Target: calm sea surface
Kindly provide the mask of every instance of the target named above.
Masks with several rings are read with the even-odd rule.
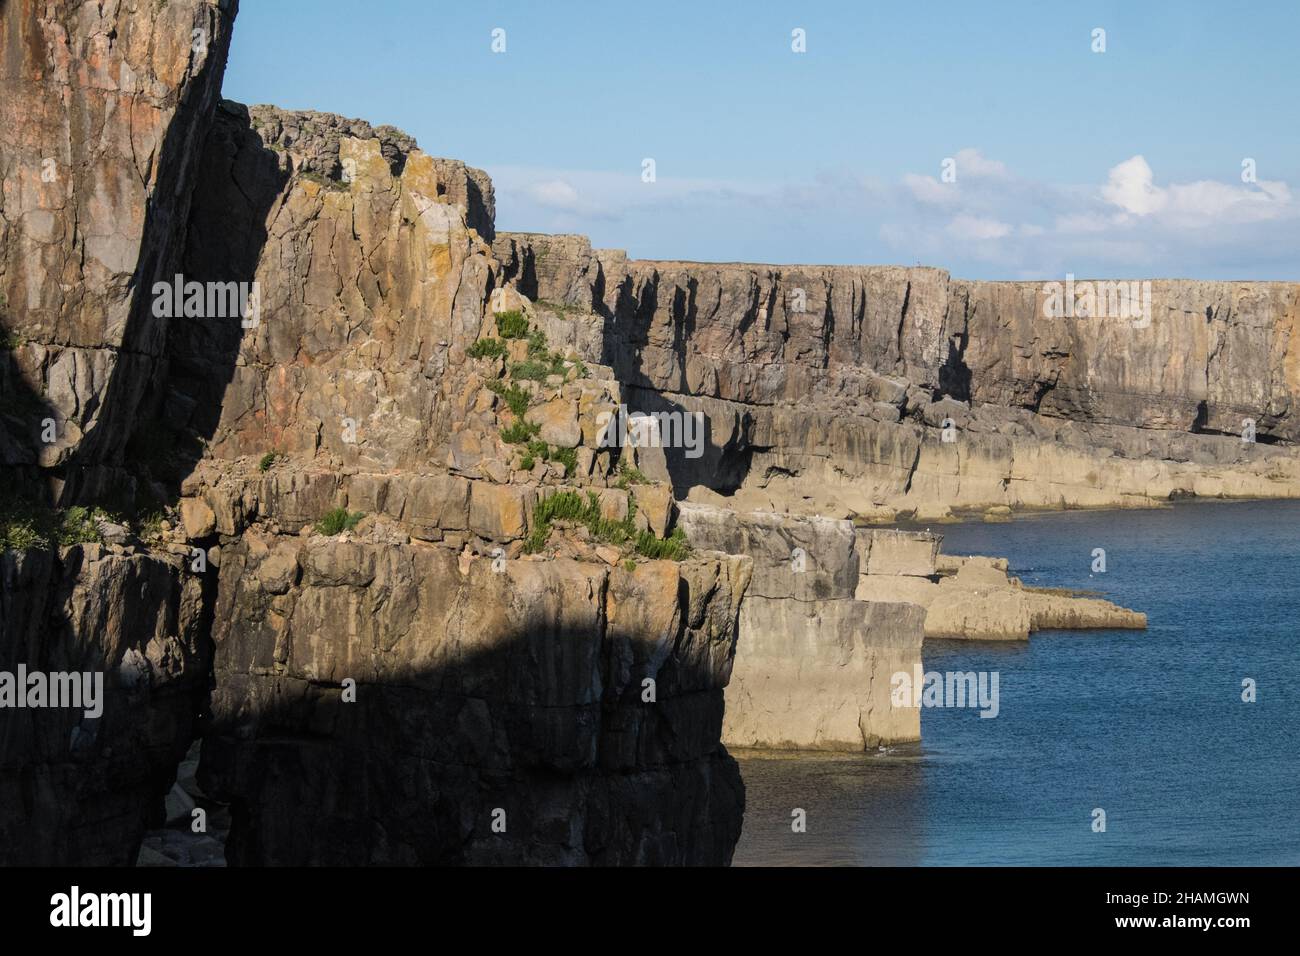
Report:
[[[1062,513],[1001,524],[940,525],[945,553],[1003,555],[1026,584],[1090,589],[1150,616],[1147,632],[1038,632],[1019,645],[927,640],[923,654],[926,671],[998,671],[1001,714],[982,720],[975,709],[922,709],[922,743],[867,756],[738,753],[747,791],[747,811],[735,865],[1300,865],[1300,502],[1187,503],[1155,511]],[[807,832],[791,832],[791,809],[807,810]],[[1105,548],[1107,572],[1092,574],[1093,548]],[[1241,701],[1245,677],[1257,682],[1257,702]],[[1106,833],[1092,832],[1093,809],[1106,812]]]

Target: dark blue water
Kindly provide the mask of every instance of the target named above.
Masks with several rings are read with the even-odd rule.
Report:
[[[945,553],[1003,555],[1026,584],[1091,589],[1150,616],[1147,632],[1040,632],[1018,645],[927,640],[923,656],[927,671],[999,671],[1000,715],[982,720],[975,709],[923,708],[922,743],[871,756],[741,755],[748,807],[736,864],[1043,865],[1300,865],[1300,503],[1186,503],[1170,509],[1134,512],[1075,512],[990,524],[941,526]],[[807,810],[807,833],[791,832],[791,809]],[[1107,571],[1092,574],[1093,548],[1105,548]],[[1241,701],[1245,677],[1257,682],[1256,703]],[[1106,811],[1106,832],[1092,831],[1095,808]]]

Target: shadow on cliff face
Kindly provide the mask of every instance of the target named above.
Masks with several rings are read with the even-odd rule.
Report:
[[[224,555],[211,721],[206,724],[199,781],[206,793],[232,806],[227,861],[236,865],[417,865],[450,864],[620,865],[726,864],[739,836],[745,797],[737,766],[720,742],[724,687],[734,646],[735,582],[707,560],[680,571],[665,562],[635,574],[569,562],[510,562],[498,575],[482,559],[463,572],[451,550],[356,545],[322,538],[295,544],[292,539],[237,546]]]
[[[12,505],[15,498],[25,498],[42,507],[51,506],[54,495],[40,468],[43,437],[55,434],[59,426],[58,413],[42,394],[28,383],[34,372],[20,361],[20,351],[26,345],[25,338],[5,312],[0,299],[0,468],[4,472],[6,506]]]
[[[442,669],[415,671],[357,688],[355,702],[342,702],[343,688],[287,678],[222,676],[219,683],[227,691],[248,693],[236,714],[220,715],[204,741],[198,781],[207,793],[231,806],[232,827],[225,850],[229,865],[727,865],[741,831],[745,793],[738,766],[719,741],[722,707],[705,707],[691,696],[648,705],[632,699],[558,707],[437,689],[501,680],[530,639],[522,634],[508,645]],[[687,744],[708,736],[714,746],[691,756]],[[584,640],[583,634],[558,634],[556,642]]]
[[[267,238],[266,225],[269,213],[288,182],[289,174],[252,128],[247,108],[224,100],[219,105],[198,172],[181,271],[186,281],[220,284],[235,283],[250,289]],[[227,387],[233,378],[245,330],[238,317],[172,318],[166,339],[166,376],[155,380],[146,403],[150,413],[131,439],[133,458],[148,462],[172,502],[179,496],[181,483],[201,460],[205,446],[219,425]]]
[[[44,676],[46,696],[37,707],[26,682],[17,689],[29,706],[0,709],[0,865],[131,865],[146,827],[161,823],[162,802],[193,734],[197,695],[206,696],[209,646],[198,620],[197,580],[182,575],[179,559],[109,553],[93,544],[60,552],[34,549],[0,553],[0,673]],[[71,694],[67,680],[53,675],[75,677],[76,697],[51,699],[56,682]]]
[[[683,500],[693,487],[703,486],[725,495],[731,494],[743,484],[750,472],[753,454],[757,449],[748,441],[752,423],[748,412],[734,412],[732,420],[726,422],[716,410],[712,414],[700,408],[692,408],[653,389],[624,385],[624,398],[630,414],[640,413],[657,416],[669,416],[674,421],[684,422],[687,416],[698,415],[699,427],[695,429],[699,455],[693,458],[693,450],[667,439],[661,427],[662,453],[667,475],[676,499]]]
[[[677,421],[698,411],[668,397],[663,392],[693,395],[687,380],[688,346],[695,332],[697,319],[696,295],[698,280],[690,278],[685,288],[675,287],[669,309],[673,337],[669,349],[678,380],[663,386],[648,372],[645,348],[650,344],[650,332],[659,304],[660,273],[656,273],[637,288],[631,275],[617,288],[613,309],[605,305],[604,271],[599,272],[594,286],[592,308],[603,320],[601,364],[610,366],[624,389],[624,398],[630,413],[673,416]],[[720,422],[715,414],[702,413],[702,455],[690,457],[685,447],[667,446],[663,449],[664,462],[675,499],[684,499],[693,487],[703,486],[726,495],[742,486],[749,472],[754,449],[749,441],[752,424],[747,413],[728,423]],[[757,314],[758,303],[748,321],[752,322]]]
[[[231,805],[232,827],[225,853],[231,865],[726,865],[739,838],[745,795],[737,764],[720,743],[722,693],[695,692],[653,703],[641,703],[639,682],[613,701],[593,700],[573,705],[523,702],[507,695],[520,692],[519,663],[534,658],[536,639],[521,633],[489,652],[469,655],[442,668],[409,671],[356,687],[355,702],[344,702],[342,687],[280,676],[225,674],[219,679],[216,720],[204,738],[199,780],[206,792]],[[558,650],[591,644],[590,633],[547,634]],[[661,689],[674,679],[661,674]]]
[[[98,505],[113,513],[137,515],[177,501],[183,480],[194,470],[218,424],[226,388],[234,374],[245,330],[238,316],[158,317],[153,314],[155,280],[174,286],[178,274],[184,282],[250,288],[266,238],[266,218],[288,180],[275,153],[262,145],[243,106],[222,102],[195,173],[184,249],[178,254],[147,240],[137,272],[131,312],[117,365],[103,394],[92,399],[101,409],[98,420],[60,464],[46,470],[46,475],[65,480],[58,504]],[[57,413],[23,381],[12,350],[6,349],[0,368],[0,390],[5,398],[5,413],[0,419],[0,447],[5,465],[30,463],[23,484],[36,490],[41,423]],[[154,228],[176,230],[173,224],[146,225],[145,236]],[[21,341],[15,333],[4,333],[6,343]]]
[[[155,316],[154,286],[159,282],[171,282],[180,269],[193,197],[203,192],[203,184],[197,182],[199,169],[206,155],[204,145],[218,98],[229,45],[229,30],[238,6],[232,3],[225,12],[209,12],[210,52],[183,94],[156,158],[157,177],[144,216],[139,255],[131,283],[129,311],[117,353],[117,361],[106,386],[98,396],[99,416],[60,468],[65,479],[60,504],[102,504],[115,510],[138,510],[135,474],[141,462],[129,444],[137,435],[156,434],[153,419],[156,403],[148,399],[165,373],[167,339],[179,320]]]

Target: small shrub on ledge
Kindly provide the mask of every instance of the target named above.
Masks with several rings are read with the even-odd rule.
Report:
[[[466,354],[472,359],[491,358],[498,358],[506,354],[506,345],[501,339],[493,338],[485,338],[475,342],[466,350]]]
[[[114,519],[112,515],[98,507],[91,508],[75,506],[63,511],[23,500],[10,500],[0,506],[0,551],[73,546],[81,544],[102,543],[103,538],[99,528],[99,521]]]
[[[500,432],[502,440],[508,444],[524,444],[532,440],[540,431],[540,425],[525,422],[521,417]]]
[[[665,539],[659,539],[649,530],[640,531],[637,535],[634,548],[638,554],[651,559],[662,559],[680,561],[689,556],[690,550],[683,528],[677,527]]]
[[[649,530],[637,531],[635,525],[636,505],[634,496],[629,495],[627,515],[621,521],[602,517],[599,497],[593,492],[559,491],[540,501],[534,512],[532,529],[525,542],[525,553],[537,553],[545,547],[553,522],[559,520],[583,524],[597,541],[622,547],[630,544],[634,553],[650,559],[679,561],[689,557],[691,550],[683,529],[675,528],[665,539],[659,539]]]
[[[529,324],[527,318],[518,310],[507,311],[495,313],[497,328],[502,339],[524,339],[529,333]]]
[[[637,468],[628,464],[624,461],[620,460],[618,467],[618,478],[615,485],[622,490],[627,490],[631,484],[649,484],[650,480],[644,473]]]
[[[514,415],[518,418],[522,418],[531,403],[531,396],[528,391],[513,383],[508,385],[498,380],[493,380],[488,382],[486,387],[503,399]]]
[[[345,508],[340,507],[328,511],[316,524],[316,530],[321,534],[327,536],[334,536],[346,531],[352,531],[366,515],[362,512],[351,513]]]

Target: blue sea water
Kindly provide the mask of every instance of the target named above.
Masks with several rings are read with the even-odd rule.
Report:
[[[927,641],[922,652],[926,671],[998,671],[1001,713],[983,720],[974,709],[924,708],[921,743],[870,755],[738,754],[748,796],[745,823],[734,861],[738,865],[1300,865],[1300,502],[1189,503],[1160,510],[1062,513],[993,524],[941,525],[944,553],[1004,555],[1025,584],[1089,589],[1149,615],[1148,631],[1036,632],[1026,644]],[[807,812],[807,832],[791,832],[793,809]],[[1092,573],[1094,548],[1106,550],[1106,573]],[[1241,700],[1246,677],[1257,682],[1256,702]],[[1094,809],[1105,810],[1106,832],[1093,832]]]

